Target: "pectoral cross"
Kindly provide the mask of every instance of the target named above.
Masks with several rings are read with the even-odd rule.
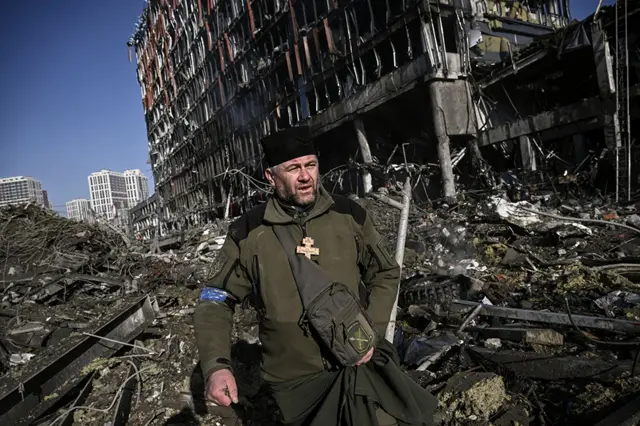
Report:
[[[299,254],[304,254],[310,260],[312,255],[319,255],[319,248],[313,247],[314,243],[313,239],[308,237],[304,237],[302,241],[302,246],[297,246],[295,251]]]

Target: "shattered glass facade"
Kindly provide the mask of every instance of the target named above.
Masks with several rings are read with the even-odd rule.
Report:
[[[491,63],[504,59],[538,35],[548,33],[569,22],[568,0],[529,2],[528,6],[509,1],[451,0],[447,1],[379,0],[150,0],[129,43],[136,53],[137,73],[147,125],[150,157],[156,185],[157,203],[162,235],[210,221],[224,214],[227,198],[231,196],[233,213],[241,212],[259,194],[248,177],[263,179],[259,139],[271,131],[305,122],[320,135],[430,80],[466,80],[473,62]]]

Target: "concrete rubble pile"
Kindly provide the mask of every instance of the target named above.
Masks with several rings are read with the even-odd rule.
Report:
[[[153,416],[158,417],[156,424],[164,423],[162,413],[181,406],[190,397],[189,382],[197,360],[192,330],[188,325],[201,286],[218,268],[216,254],[224,240],[224,225],[210,226],[186,237],[184,249],[153,253],[139,242],[132,241],[122,232],[103,224],[89,225],[64,219],[34,205],[0,209],[0,251],[3,261],[0,308],[0,424],[145,424]]]
[[[439,398],[438,425],[511,425],[636,424],[640,383],[637,373],[640,325],[640,218],[635,203],[613,204],[604,197],[560,198],[550,191],[532,190],[523,197],[507,189],[504,185],[480,192],[461,193],[456,204],[430,203],[416,199],[411,205],[394,342],[408,374]],[[215,257],[224,240],[228,221],[211,224],[185,235],[181,243],[160,254],[112,229],[67,221],[31,206],[0,211],[0,248],[5,263],[0,321],[3,379],[0,389],[0,419],[7,424],[126,424],[275,425],[279,416],[272,401],[264,395],[259,377],[260,342],[257,337],[257,315],[250,307],[239,307],[233,334],[234,369],[240,388],[240,403],[232,410],[205,403],[203,379],[194,342],[192,316],[200,289],[220,266]],[[368,210],[393,253],[401,212],[375,195],[354,199]],[[398,190],[386,188],[384,196],[400,201]]]
[[[439,423],[446,425],[486,424],[503,425],[635,424],[639,419],[640,380],[637,363],[640,350],[640,287],[638,283],[640,227],[636,204],[615,205],[602,198],[558,200],[553,193],[538,192],[518,201],[511,199],[504,190],[493,190],[470,197],[454,206],[443,205],[434,210],[414,212],[405,251],[404,277],[400,293],[400,321],[394,341],[411,375],[440,398]]]

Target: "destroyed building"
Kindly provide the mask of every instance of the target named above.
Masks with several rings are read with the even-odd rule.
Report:
[[[202,286],[218,273],[225,256],[218,256],[234,215],[264,197],[258,136],[303,121],[314,126],[322,155],[323,182],[332,189],[368,196],[355,199],[366,210],[403,270],[392,337],[403,369],[439,400],[434,422],[439,426],[497,425],[633,425],[640,420],[640,197],[627,202],[635,174],[632,144],[637,80],[635,24],[637,1],[604,8],[582,22],[570,21],[568,3],[521,6],[501,3],[349,2],[301,2],[181,2],[151,2],[133,43],[139,57],[149,125],[151,155],[159,191],[130,211],[134,239],[108,222],[85,223],[68,220],[32,204],[0,208],[0,252],[4,265],[0,283],[0,424],[161,425],[187,424],[276,426],[281,420],[260,379],[259,317],[247,305],[238,303],[232,335],[232,360],[241,399],[231,413],[206,403],[192,317]],[[191,75],[189,47],[196,47],[204,35],[204,57]],[[151,47],[143,57],[145,33],[169,53],[159,63]],[[159,229],[169,242],[160,251],[154,241]],[[200,96],[185,80],[196,86],[201,77],[208,86]],[[456,191],[456,204],[433,202]],[[238,41],[237,28],[246,28],[247,44]],[[223,54],[225,75],[215,68]],[[240,109],[248,105],[255,109],[250,117]]]
[[[637,154],[634,132],[638,116],[637,103],[640,86],[638,63],[638,36],[635,30],[640,3],[636,1],[621,1],[615,6],[606,6],[582,22],[575,22],[562,31],[538,39],[528,47],[517,52],[507,61],[486,67],[480,65],[475,72],[479,105],[483,118],[477,140],[479,146],[494,148],[485,151],[494,166],[517,153],[511,165],[539,173],[546,166],[545,173],[574,180],[580,172],[585,176],[581,182],[596,186],[602,193],[615,194],[616,199],[628,200],[638,183]]]
[[[364,167],[356,178],[340,179],[341,186],[348,182],[353,193],[371,190],[372,176],[366,168],[397,162],[410,155],[415,164],[440,163],[444,197],[455,195],[455,182],[451,163],[452,150],[456,153],[489,124],[482,118],[492,113],[479,92],[475,74],[479,66],[491,75],[496,64],[510,63],[539,37],[553,35],[571,23],[569,0],[517,2],[479,1],[394,1],[370,0],[340,1],[308,0],[300,1],[266,0],[246,2],[234,0],[151,0],[140,19],[136,32],[129,42],[130,53],[135,52],[148,133],[150,156],[156,186],[158,214],[163,236],[210,221],[215,218],[244,211],[263,196],[260,138],[278,129],[299,124],[310,124],[317,139],[323,174],[352,160]],[[500,120],[492,119],[491,126],[503,124]]]

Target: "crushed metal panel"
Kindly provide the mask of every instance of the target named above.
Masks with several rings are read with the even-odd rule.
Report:
[[[40,360],[34,359],[18,376],[7,379],[0,390],[0,425],[14,425],[25,424],[37,418],[83,378],[82,370],[98,357],[109,357],[123,345],[88,336],[78,342],[72,344],[62,343],[58,349],[54,347],[49,357]],[[141,298],[121,311],[92,334],[123,342],[130,341],[142,332],[155,318],[157,311],[157,303],[148,296]]]

